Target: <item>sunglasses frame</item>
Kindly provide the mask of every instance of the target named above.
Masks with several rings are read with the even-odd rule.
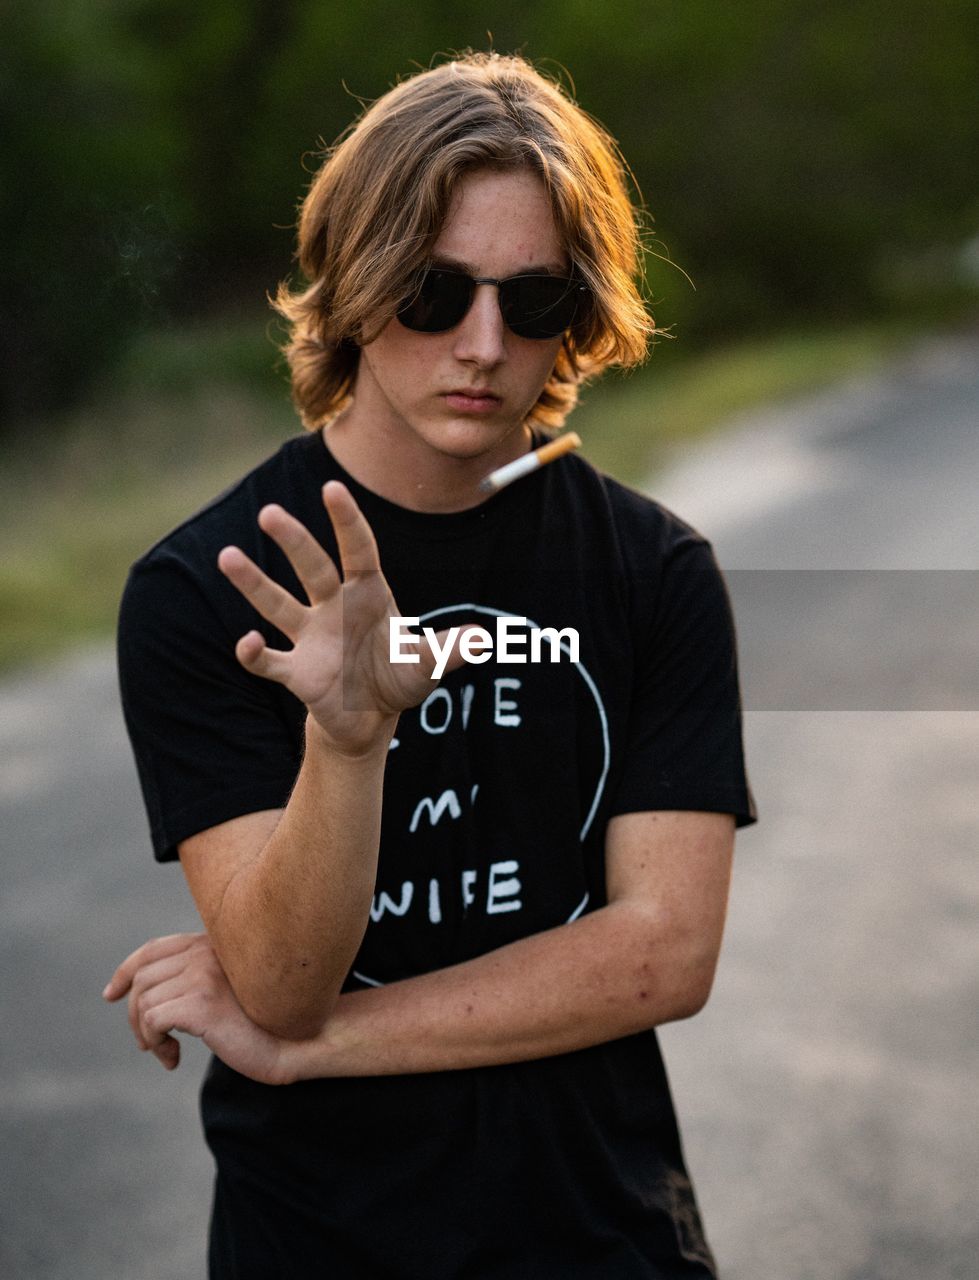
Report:
[[[577,320],[579,304],[583,296],[590,293],[588,286],[573,277],[563,277],[540,272],[520,273],[504,278],[474,277],[456,268],[430,266],[425,271],[412,294],[399,305],[396,312],[399,322],[413,332],[437,334],[451,331],[463,322],[473,303],[476,286],[486,284],[495,286],[498,291],[497,299],[501,315],[508,329],[517,336],[533,341],[548,341],[568,331]],[[575,304],[569,322],[556,332],[538,335],[524,334],[511,323],[506,314],[504,292],[506,286],[518,281],[539,279],[558,282],[566,286],[565,293],[575,294]],[[428,277],[435,273],[466,281],[468,285],[468,296],[465,307],[452,323],[436,328],[418,327],[405,321],[404,317],[418,298]]]

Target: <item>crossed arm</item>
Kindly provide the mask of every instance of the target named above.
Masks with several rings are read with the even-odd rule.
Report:
[[[236,548],[222,552],[220,567],[239,590],[294,643],[288,654],[268,650],[256,631],[239,640],[237,657],[247,669],[284,684],[307,704],[306,754],[287,809],[247,815],[183,842],[180,857],[207,933],[154,939],[125,959],[104,990],[110,1001],[128,995],[129,1017],[137,1042],[171,1068],[180,1060],[174,1029],[199,1036],[230,1066],[269,1084],[326,1075],[364,1075],[453,1069],[535,1058],[578,1049],[695,1013],[707,999],[722,937],[735,824],[730,815],[690,812],[629,813],[611,820],[606,837],[607,905],[569,924],[523,939],[470,961],[380,988],[338,995],[366,926],[376,870],[384,760],[398,713],[430,693],[432,656],[423,652],[421,664],[393,667],[387,662],[387,618],[397,610],[380,573],[374,536],[345,488],[331,484],[323,494],[338,538],[344,578],[303,527],[277,507],[263,510],[259,521],[291,560],[310,601],[305,606],[273,583]]]
[[[111,1000],[129,995],[129,1018],[139,1047],[153,1051],[169,1069],[180,1060],[174,1029],[198,1036],[228,1065],[264,1083],[286,1083],[305,1078],[432,1071],[499,1064],[569,1052],[696,1013],[708,998],[721,942],[734,840],[734,819],[725,814],[670,812],[621,815],[611,821],[607,843],[609,904],[575,921],[515,942],[470,961],[382,987],[340,995],[319,1031],[301,1039],[277,1037],[256,1026],[244,1013],[206,935],[176,935],[147,943],[122,963],[105,991]]]

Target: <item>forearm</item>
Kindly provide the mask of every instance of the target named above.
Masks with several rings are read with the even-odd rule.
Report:
[[[287,1079],[422,1072],[490,1065],[557,1055],[633,1033],[697,1012],[709,993],[719,939],[678,935],[649,908],[620,901],[571,923],[521,940],[462,964],[379,988],[342,995],[322,1032],[314,1040],[288,1046],[283,1057]]]
[[[364,754],[352,757],[328,748],[312,723],[307,727],[306,750],[294,791],[264,847],[233,874],[207,929],[237,997],[253,1021],[279,1035],[308,1035],[320,1027],[329,1014],[362,939],[368,918],[376,875],[384,771],[389,735]]]

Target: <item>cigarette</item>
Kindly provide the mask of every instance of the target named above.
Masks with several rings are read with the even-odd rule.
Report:
[[[516,480],[538,469],[542,466],[581,446],[581,439],[576,432],[567,432],[535,450],[493,471],[480,482],[479,487],[483,492],[495,493]]]

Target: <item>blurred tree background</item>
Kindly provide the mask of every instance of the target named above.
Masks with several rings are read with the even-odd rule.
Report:
[[[0,91],[3,166],[0,415],[4,435],[21,432],[38,416],[76,404],[139,334],[202,316],[256,314],[264,293],[290,271],[294,212],[323,142],[331,142],[365,101],[440,52],[471,47],[519,51],[572,82],[578,99],[619,138],[654,220],[656,249],[688,272],[650,258],[650,291],[660,323],[673,324],[688,351],[725,338],[822,317],[837,321],[879,313],[945,283],[956,251],[979,227],[976,185],[979,27],[975,0],[922,5],[883,0],[748,0],[732,6],[709,0],[541,0],[529,4],[383,0],[365,4],[294,0],[31,0],[6,13]]]
[[[659,343],[648,369],[585,394],[574,419],[592,462],[637,484],[680,443],[763,401],[799,393],[886,359],[911,334],[969,313],[979,289],[979,204],[975,183],[979,113],[979,0],[740,0],[502,0],[489,6],[468,0],[372,0],[6,0],[0,63],[0,669],[111,631],[126,568],[141,550],[298,429],[266,293],[292,272],[295,212],[326,145],[398,78],[466,47],[523,53],[559,80],[619,139],[649,211],[648,295],[657,321],[679,340]]]

